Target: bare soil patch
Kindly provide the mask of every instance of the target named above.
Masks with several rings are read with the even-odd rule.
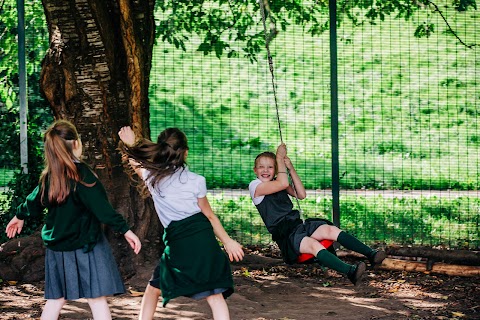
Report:
[[[228,299],[228,303],[232,319],[248,319],[255,320],[280,319],[284,320],[335,319],[480,319],[480,278],[456,277],[423,273],[394,272],[381,270],[369,270],[362,286],[356,288],[343,276],[333,271],[326,271],[315,264],[287,266],[280,260],[275,250],[255,248],[248,248],[244,261],[232,265],[236,288],[236,292]],[[0,319],[39,319],[44,302],[43,295],[43,282],[36,283],[2,283],[0,289]],[[141,298],[137,293],[143,291],[154,265],[141,267],[136,276],[126,282],[128,293],[123,295],[109,298],[113,319],[137,319]],[[211,319],[211,313],[206,301],[195,301],[184,297],[175,299],[164,309],[159,302],[155,318],[160,319]],[[84,300],[67,303],[62,312],[61,319],[90,319],[91,315],[88,305]]]

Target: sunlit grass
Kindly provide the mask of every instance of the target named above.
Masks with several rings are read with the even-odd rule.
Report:
[[[478,189],[480,134],[478,123],[479,64],[476,51],[465,48],[446,30],[446,26],[436,14],[427,18],[436,24],[437,32],[430,38],[413,38],[414,27],[427,17],[420,14],[411,21],[389,19],[376,25],[365,24],[354,28],[345,23],[339,30],[338,42],[339,120],[339,143],[341,182],[342,188],[407,189]],[[154,65],[152,73],[151,101],[152,135],[156,136],[166,126],[178,126],[188,134],[190,147],[189,162],[193,170],[206,176],[210,187],[245,188],[252,177],[251,169],[254,157],[261,151],[272,150],[281,142],[266,53],[259,55],[257,63],[251,64],[244,58],[219,59],[196,52],[195,44],[190,44],[185,53],[160,42],[154,49]],[[290,25],[289,32],[281,32],[271,44],[281,131],[285,143],[308,189],[331,188],[330,66],[328,33],[312,39],[301,30]],[[467,42],[476,42],[474,19],[449,12],[449,18]]]
[[[372,245],[409,245],[440,246],[448,248],[456,248],[473,249],[480,247],[480,230],[478,222],[480,199],[470,197],[448,198],[430,197],[408,198],[342,196],[340,209],[341,215],[341,228]],[[231,197],[226,193],[217,195],[211,197],[212,207],[219,216],[226,230],[232,237],[245,244],[263,244],[272,243],[271,238],[250,198],[245,196]],[[301,201],[301,209],[303,213],[303,218],[318,217],[332,220],[331,213],[331,197],[319,197]]]

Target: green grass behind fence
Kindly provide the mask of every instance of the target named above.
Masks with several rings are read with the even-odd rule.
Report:
[[[449,248],[476,249],[480,248],[480,199],[471,197],[460,197],[453,199],[437,197],[402,198],[342,196],[340,204],[341,218],[341,228],[354,235],[369,244],[386,245],[406,245],[439,246]],[[233,198],[223,194],[218,194],[211,197],[212,206],[230,235],[244,244],[266,244],[272,242],[270,237],[256,209],[248,196],[241,196]],[[331,197],[319,197],[315,199],[305,199],[300,203],[304,218],[315,217],[331,219]]]
[[[454,199],[439,197],[400,198],[391,198],[380,196],[365,197],[357,196],[342,196],[340,209],[341,213],[341,228],[354,235],[371,245],[418,245],[434,247],[439,246],[447,248],[464,249],[478,249],[480,245],[480,199],[473,197],[459,197]],[[249,196],[230,196],[227,190],[225,193],[208,194],[214,212],[218,215],[229,235],[245,245],[263,245],[272,243],[271,238]],[[310,197],[300,202],[303,218],[318,217],[332,219],[330,214],[332,203],[331,197],[321,196],[316,198]],[[3,231],[0,235],[1,244],[7,240]],[[0,220],[6,222],[8,217],[2,217],[4,210],[0,215]]]
[[[446,189],[475,190],[480,187],[479,178],[480,130],[478,126],[480,87],[478,49],[466,49],[449,33],[440,16],[420,13],[411,22],[389,17],[375,25],[366,24],[355,27],[345,23],[339,30],[338,49],[340,171],[343,176],[340,182],[343,189],[365,188],[384,189]],[[217,188],[245,188],[253,176],[251,169],[255,155],[262,151],[273,150],[280,143],[268,64],[263,51],[253,65],[244,58],[218,59],[214,56],[205,56],[196,50],[198,43],[194,36],[185,53],[164,42],[155,45],[150,94],[152,133],[154,137],[166,126],[177,126],[186,131],[190,147],[189,160],[193,170],[205,176],[211,185]],[[298,27],[290,26],[286,32],[281,31],[271,44],[283,137],[307,189],[331,188],[330,87],[329,34],[311,37]],[[455,28],[469,44],[478,42],[478,11],[459,15],[445,9]],[[431,21],[438,28],[432,37],[418,39],[413,36],[415,28],[424,19]]]

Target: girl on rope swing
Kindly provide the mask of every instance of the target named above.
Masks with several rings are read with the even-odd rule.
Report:
[[[289,195],[301,200],[306,197],[306,191],[300,178],[287,154],[286,145],[282,143],[278,146],[276,154],[269,152],[260,153],[255,159],[254,171],[257,178],[249,183],[249,191],[252,199],[274,241],[279,245],[284,261],[288,264],[293,264],[301,254],[310,254],[315,257],[319,264],[345,274],[356,287],[360,283],[367,266],[363,261],[354,265],[348,264],[339,259],[334,253],[329,252],[319,241],[326,240],[336,241],[348,249],[365,255],[373,266],[380,264],[386,257],[386,252],[379,250],[374,250],[363,243],[356,238],[335,226],[329,221],[321,219],[309,219],[302,221],[299,210],[293,210],[293,204]],[[291,176],[292,186],[289,182],[287,168]]]

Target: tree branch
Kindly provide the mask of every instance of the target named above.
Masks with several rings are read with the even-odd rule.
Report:
[[[446,18],[443,14],[443,12],[439,9],[438,5],[433,2],[429,0],[427,0],[429,4],[430,4],[435,7],[435,11],[433,12],[438,12],[446,24],[450,31],[457,39],[461,44],[470,49],[471,49],[478,44],[473,44],[469,45],[464,42],[457,34],[450,25]]]

